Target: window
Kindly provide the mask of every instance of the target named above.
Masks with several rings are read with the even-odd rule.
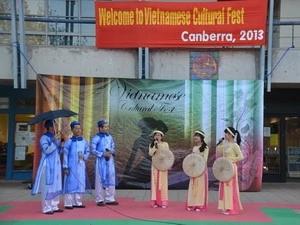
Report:
[[[35,135],[34,130],[34,126],[32,125],[27,125],[27,122],[31,119],[33,115],[27,114],[16,114],[15,119],[16,123],[15,124],[15,137],[14,154],[14,158],[13,169],[16,170],[32,170],[33,166],[34,144]]]
[[[50,20],[45,22],[29,21],[25,21],[26,44],[45,45],[66,45],[89,46],[95,46],[95,24],[73,23],[69,23],[73,20],[81,20],[85,19],[94,20],[95,15],[94,8],[94,0],[24,0],[24,10],[25,16],[29,18],[31,17],[36,18],[46,19]],[[0,44],[7,44],[11,43],[11,20],[0,20]],[[0,3],[0,13],[4,15],[10,16],[10,0],[2,0]],[[59,19],[70,20],[70,22],[58,22]]]
[[[0,97],[0,109],[9,109],[9,98],[7,97]]]
[[[286,142],[287,168],[287,177],[292,178],[300,178],[300,142],[299,138],[300,134],[300,117],[286,117],[285,119],[286,123],[285,134],[286,138]]]
[[[263,173],[275,174],[279,174],[280,172],[280,118],[278,117],[265,117],[264,126],[264,145],[263,166]]]

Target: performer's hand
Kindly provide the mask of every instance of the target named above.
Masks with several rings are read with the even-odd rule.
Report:
[[[107,151],[103,153],[104,157],[110,157],[111,153],[110,151]]]
[[[65,175],[69,175],[69,170],[68,169],[64,169],[64,173]]]
[[[104,151],[103,156],[104,156],[106,161],[108,161],[110,158],[111,153],[112,154],[109,150],[105,152]]]

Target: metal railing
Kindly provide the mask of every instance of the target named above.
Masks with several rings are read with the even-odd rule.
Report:
[[[90,46],[94,46],[94,41],[95,35],[94,26],[91,30],[93,32],[85,33],[83,32],[83,28],[87,28],[87,26],[83,27],[82,26],[86,25],[90,26],[95,24],[95,19],[80,19],[72,18],[68,17],[68,19],[57,17],[33,17],[28,16],[24,17],[25,23],[27,40],[27,44],[55,45],[67,45]],[[0,43],[5,44],[3,43],[10,44],[10,39],[11,31],[2,29],[1,28],[0,35],[7,38],[1,38]],[[1,21],[10,21],[12,16],[4,15],[0,15],[0,29],[1,27]],[[78,24],[81,26],[76,28],[71,32],[65,29],[71,24]],[[29,26],[29,23],[43,23],[38,26]]]

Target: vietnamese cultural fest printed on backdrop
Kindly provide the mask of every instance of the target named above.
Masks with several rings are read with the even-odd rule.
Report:
[[[245,159],[238,164],[239,168],[239,179],[240,189],[244,191],[257,191],[261,190],[263,151],[263,80],[242,80],[238,81],[224,80],[155,80],[119,79],[48,75],[37,75],[36,114],[56,109],[69,109],[79,114],[69,118],[61,118],[57,120],[62,136],[66,139],[71,136],[70,121],[79,120],[81,124],[84,138],[90,141],[98,131],[97,122],[102,119],[109,121],[110,132],[114,139],[117,152],[115,156],[119,188],[127,188],[146,189],[150,188],[151,160],[148,154],[148,147],[153,138],[153,131],[159,129],[165,133],[164,140],[169,143],[170,149],[174,154],[175,162],[169,173],[169,189],[187,189],[189,179],[184,173],[182,167],[182,160],[192,151],[194,130],[203,130],[206,135],[205,140],[210,150],[208,162],[209,176],[209,184],[211,188],[218,188],[218,182],[212,174],[212,167],[216,157],[216,144],[220,138],[224,137],[224,129],[228,126],[232,126],[238,129],[242,138],[241,149]],[[35,174],[40,156],[39,138],[45,131],[42,124],[36,124],[35,129],[36,134],[33,177]],[[94,184],[94,159],[92,154],[88,161],[88,170],[90,181]]]

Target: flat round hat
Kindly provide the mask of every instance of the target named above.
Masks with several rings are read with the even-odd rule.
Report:
[[[231,180],[234,175],[234,169],[233,165],[230,160],[225,157],[221,157],[217,159],[216,159],[213,165],[213,173],[216,179],[222,182],[226,182],[230,180]]]
[[[169,169],[173,166],[174,162],[174,155],[171,150],[159,149],[161,150],[157,150],[157,151],[152,157],[152,162],[155,168],[159,170],[164,171]]]
[[[206,166],[205,160],[204,159],[201,155],[193,153],[191,153],[184,158],[182,166],[183,168],[183,170],[187,176],[192,177],[196,177],[200,176],[204,173]]]

